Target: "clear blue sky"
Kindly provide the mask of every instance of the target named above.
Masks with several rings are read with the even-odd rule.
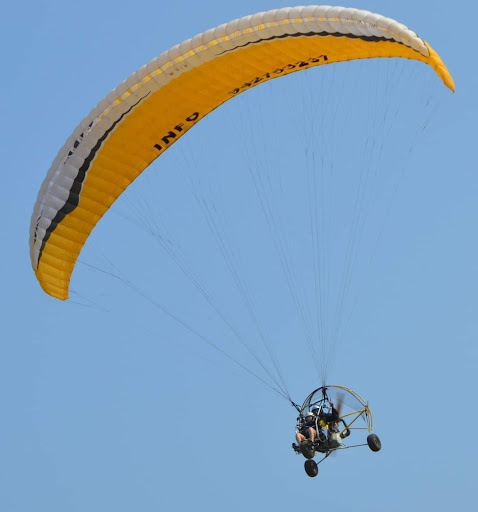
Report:
[[[424,66],[384,63],[384,67],[361,65],[335,72],[318,69],[306,76],[278,80],[254,90],[214,113],[153,165],[102,220],[88,242],[72,281],[72,300],[62,303],[44,295],[36,281],[29,262],[28,229],[36,194],[54,156],[80,120],[119,82],[164,50],[206,29],[251,13],[291,5],[280,0],[230,2],[178,0],[174,2],[81,2],[12,3],[2,10],[2,148],[1,225],[0,430],[0,510],[7,512],[103,512],[107,510],[289,511],[299,506],[340,511],[471,510],[475,500],[477,447],[475,442],[478,311],[476,128],[478,77],[475,64],[477,6],[473,2],[352,0],[345,4],[390,16],[413,29],[439,52],[456,80],[457,92],[451,95]],[[191,192],[207,197],[231,247],[240,278],[269,338],[293,400],[300,402],[320,381],[314,367],[253,187],[248,167],[252,163],[271,181],[271,201],[287,242],[296,282],[307,312],[314,310],[309,232],[300,230],[307,215],[302,188],[306,163],[301,135],[305,120],[322,129],[321,108],[338,113],[328,133],[317,138],[331,147],[325,163],[335,162],[335,192],[327,197],[335,216],[328,224],[330,281],[326,300],[334,301],[354,190],[344,173],[369,163],[360,163],[361,148],[377,133],[361,140],[362,125],[380,131],[389,127],[399,143],[386,146],[373,164],[390,171],[390,180],[378,181],[345,304],[343,331],[328,376],[330,382],[350,386],[369,400],[384,449],[375,455],[366,448],[344,452],[324,462],[316,479],[305,476],[302,459],[291,452],[296,413],[288,403],[190,331],[196,331],[259,375],[263,376],[184,273],[138,222],[154,218],[156,234],[161,234],[235,325],[269,365],[254,325]],[[386,123],[375,126],[366,115],[387,110],[385,97],[378,95],[376,111],[348,107],[347,99],[375,94],[366,75],[370,69],[380,81],[386,73],[411,81],[431,103],[415,109],[415,87],[392,88],[403,107],[391,112]],[[129,279],[143,296],[104,272],[112,271]],[[216,148],[208,146],[208,131],[223,131]],[[183,322],[186,328],[159,309],[160,304]],[[337,102],[324,105],[322,90]],[[316,158],[324,153],[313,144]],[[332,322],[333,305],[325,317]]]

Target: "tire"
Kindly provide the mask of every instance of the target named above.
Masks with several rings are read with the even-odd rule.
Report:
[[[310,459],[310,460],[305,461],[304,466],[306,472],[309,477],[314,477],[318,475],[319,469],[318,471],[318,466],[315,461]]]
[[[307,440],[300,442],[300,448],[301,452],[306,459],[312,459],[315,455],[315,451],[312,446],[311,442]]]
[[[381,447],[381,442],[379,438],[376,434],[369,434],[367,438],[367,443],[369,447],[372,451],[376,452],[380,451]]]

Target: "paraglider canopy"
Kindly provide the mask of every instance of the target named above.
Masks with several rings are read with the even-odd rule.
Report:
[[[431,66],[447,87],[454,90],[453,80],[438,54],[423,40],[405,26],[389,18],[363,10],[326,6],[308,6],[273,10],[234,20],[198,35],[164,52],[133,74],[115,89],[90,112],[69,137],[53,162],[41,187],[31,219],[30,234],[31,263],[40,284],[46,293],[61,300],[67,299],[71,274],[79,254],[95,225],[126,188],[157,158],[198,122],[215,109],[237,95],[269,80],[313,67],[358,59],[398,57],[420,61]],[[215,136],[212,132],[209,146],[214,147]]]

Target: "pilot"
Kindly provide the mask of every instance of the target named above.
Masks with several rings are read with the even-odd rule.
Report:
[[[313,443],[317,435],[316,428],[316,419],[313,413],[310,411],[305,414],[304,419],[299,425],[298,430],[296,433],[296,438],[297,444],[293,443],[293,447],[295,451],[299,451],[299,447],[302,441],[310,440]]]

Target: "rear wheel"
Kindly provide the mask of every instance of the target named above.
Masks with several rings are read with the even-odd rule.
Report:
[[[305,461],[304,466],[306,472],[309,477],[314,477],[318,475],[318,466],[314,460],[309,460]]]
[[[381,442],[379,438],[376,434],[369,434],[367,438],[367,443],[369,447],[372,451],[376,452],[380,451],[381,447]]]
[[[312,459],[315,455],[315,451],[313,448],[312,442],[308,440],[305,440],[300,443],[300,448],[301,452],[306,459]]]

